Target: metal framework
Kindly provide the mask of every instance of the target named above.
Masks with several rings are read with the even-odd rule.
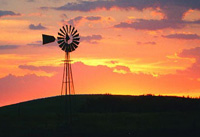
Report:
[[[73,79],[71,64],[72,60],[70,60],[70,56],[69,52],[64,52],[66,53],[65,56],[64,64],[63,77],[62,82],[61,95],[70,95],[74,95],[75,93]],[[64,94],[63,93],[63,89],[65,89],[65,90]]]

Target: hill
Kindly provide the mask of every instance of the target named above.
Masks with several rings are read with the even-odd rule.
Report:
[[[155,137],[160,136],[165,137],[179,137],[198,136],[200,132],[200,100],[198,99],[183,98],[177,97],[155,96],[128,96],[106,95],[74,95],[70,96],[60,96],[40,99],[21,103],[7,106],[0,108],[0,136],[3,137],[12,136],[19,137],[92,137],[113,137],[111,136],[120,137],[132,136],[137,137],[150,136]],[[71,100],[71,104],[70,106],[69,100]]]

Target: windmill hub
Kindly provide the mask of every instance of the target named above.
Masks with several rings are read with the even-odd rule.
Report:
[[[70,41],[70,37],[67,35],[66,34],[65,41],[66,43],[69,39]]]

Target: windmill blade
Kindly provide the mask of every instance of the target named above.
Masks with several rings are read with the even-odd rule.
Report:
[[[79,38],[74,38],[73,41],[79,41],[81,39]]]
[[[72,49],[70,45],[68,47],[68,51],[71,52],[72,52]]]
[[[64,35],[58,32],[58,36],[59,35],[64,37]]]
[[[66,44],[65,42],[62,48],[62,50],[64,50],[65,52],[66,47],[65,43]]]
[[[60,44],[65,41],[63,40],[58,40],[57,43]]]
[[[57,37],[58,40],[64,40],[64,38],[62,37]]]
[[[73,41],[74,44],[78,45],[80,43],[77,41]]]
[[[64,42],[60,44],[59,47],[62,48],[64,46],[65,42]]]
[[[72,35],[73,36],[77,33],[77,29]]]
[[[64,26],[62,27],[66,35],[67,33],[65,27]]]
[[[42,34],[43,45],[49,43],[54,42],[55,41],[55,37],[50,35]]]
[[[75,49],[78,47],[76,44],[72,43],[71,43]]]
[[[65,36],[65,34],[61,28],[60,31],[64,34]]]
[[[79,34],[75,34],[77,35],[73,36],[74,37],[72,38],[79,37]]]
[[[72,43],[68,46],[70,46],[70,52],[71,52],[75,50],[75,48],[72,44]]]
[[[70,46],[72,51],[74,51],[76,49],[71,42]]]
[[[73,26],[71,33],[72,34],[73,33],[75,28]]]

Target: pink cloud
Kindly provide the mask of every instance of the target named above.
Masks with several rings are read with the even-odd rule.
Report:
[[[74,82],[75,86],[75,90],[76,94],[102,94],[106,93],[117,94],[129,94],[133,95],[146,94],[150,93],[153,94],[158,94],[189,95],[194,92],[192,91],[200,88],[200,85],[198,81],[193,79],[189,79],[187,76],[178,74],[169,75],[165,75],[157,77],[154,77],[150,75],[139,73],[141,74],[128,73],[124,74],[118,73],[113,72],[113,68],[109,68],[105,66],[87,66],[80,62],[78,62],[72,65]],[[51,77],[37,76],[33,74],[18,77],[13,75],[9,75],[5,77],[0,79],[0,89],[1,93],[0,100],[0,106],[8,104],[15,103],[27,100],[51,96],[60,95],[62,76],[62,67],[59,68],[54,68],[58,73]],[[129,71],[129,69],[123,66],[118,66],[115,68],[124,70]]]

